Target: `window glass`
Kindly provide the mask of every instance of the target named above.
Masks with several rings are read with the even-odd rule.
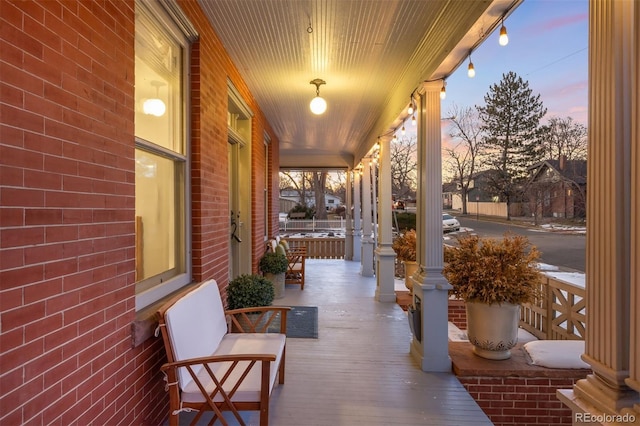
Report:
[[[185,154],[182,132],[182,89],[183,83],[181,66],[183,62],[181,45],[162,30],[162,29],[144,9],[139,8],[136,18],[135,69],[136,136],[143,139],[180,154]]]
[[[188,163],[185,121],[186,59],[184,53],[188,44],[184,37],[180,37],[174,24],[155,3],[137,2],[135,28],[135,130],[136,140],[135,163],[136,261],[136,308],[140,309],[165,296],[191,281],[187,250],[189,245],[188,226],[188,184],[187,177]]]

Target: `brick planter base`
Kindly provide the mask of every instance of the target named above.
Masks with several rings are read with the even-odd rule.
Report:
[[[570,389],[577,380],[584,378],[592,371],[584,369],[552,369],[531,365],[527,361],[525,351],[519,343],[512,351],[512,358],[508,360],[494,361],[481,358],[472,353],[472,345],[467,342],[450,342],[449,351],[452,361],[453,370],[459,380],[495,425],[502,426],[512,425],[525,426],[532,425],[563,425],[572,424],[572,411],[562,404],[556,397],[556,389]]]

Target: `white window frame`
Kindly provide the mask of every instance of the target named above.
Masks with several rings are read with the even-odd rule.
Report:
[[[156,21],[163,30],[180,44],[182,48],[182,100],[181,117],[182,137],[184,145],[184,153],[180,154],[166,149],[137,137],[135,139],[135,148],[143,150],[172,160],[174,164],[183,163],[182,202],[182,233],[184,237],[184,249],[179,263],[184,264],[184,271],[174,276],[164,279],[163,274],[155,277],[158,282],[146,289],[136,293],[135,302],[136,311],[139,311],[192,282],[192,266],[191,257],[192,253],[191,222],[191,153],[189,105],[189,89],[190,43],[198,37],[197,33],[174,0],[161,0],[157,2],[138,0],[135,5],[137,13],[145,13]],[[149,286],[143,279],[144,286]]]

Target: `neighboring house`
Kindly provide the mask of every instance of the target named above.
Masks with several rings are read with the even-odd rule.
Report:
[[[442,195],[443,209],[453,209],[453,200],[454,196],[458,194],[457,182],[450,182],[442,184]]]
[[[566,218],[584,218],[586,211],[586,204],[587,160],[568,160],[562,158],[558,160],[547,160],[530,167],[530,179],[527,194],[528,201],[526,205],[529,214],[543,217]]]
[[[281,206],[285,200],[290,201],[296,203],[293,205],[300,204],[300,196],[298,190],[286,189],[280,190],[280,194]],[[342,200],[341,198],[331,194],[325,193],[325,210],[329,211],[333,210],[342,204]],[[313,191],[309,191],[305,193],[305,197],[306,205],[310,207],[315,206],[315,196]]]

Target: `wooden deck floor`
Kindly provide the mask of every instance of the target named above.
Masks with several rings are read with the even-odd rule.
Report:
[[[317,306],[319,319],[319,339],[287,339],[286,383],[276,387],[272,395],[270,410],[270,426],[430,425],[488,425],[492,424],[452,373],[423,373],[409,354],[410,334],[405,312],[396,303],[379,303],[374,300],[375,278],[366,278],[359,275],[359,263],[341,260],[308,260],[305,288],[302,292],[298,286],[287,286],[284,298],[274,300],[274,305]],[[250,424],[258,424],[257,413],[246,413]],[[185,421],[191,416],[183,415]]]

